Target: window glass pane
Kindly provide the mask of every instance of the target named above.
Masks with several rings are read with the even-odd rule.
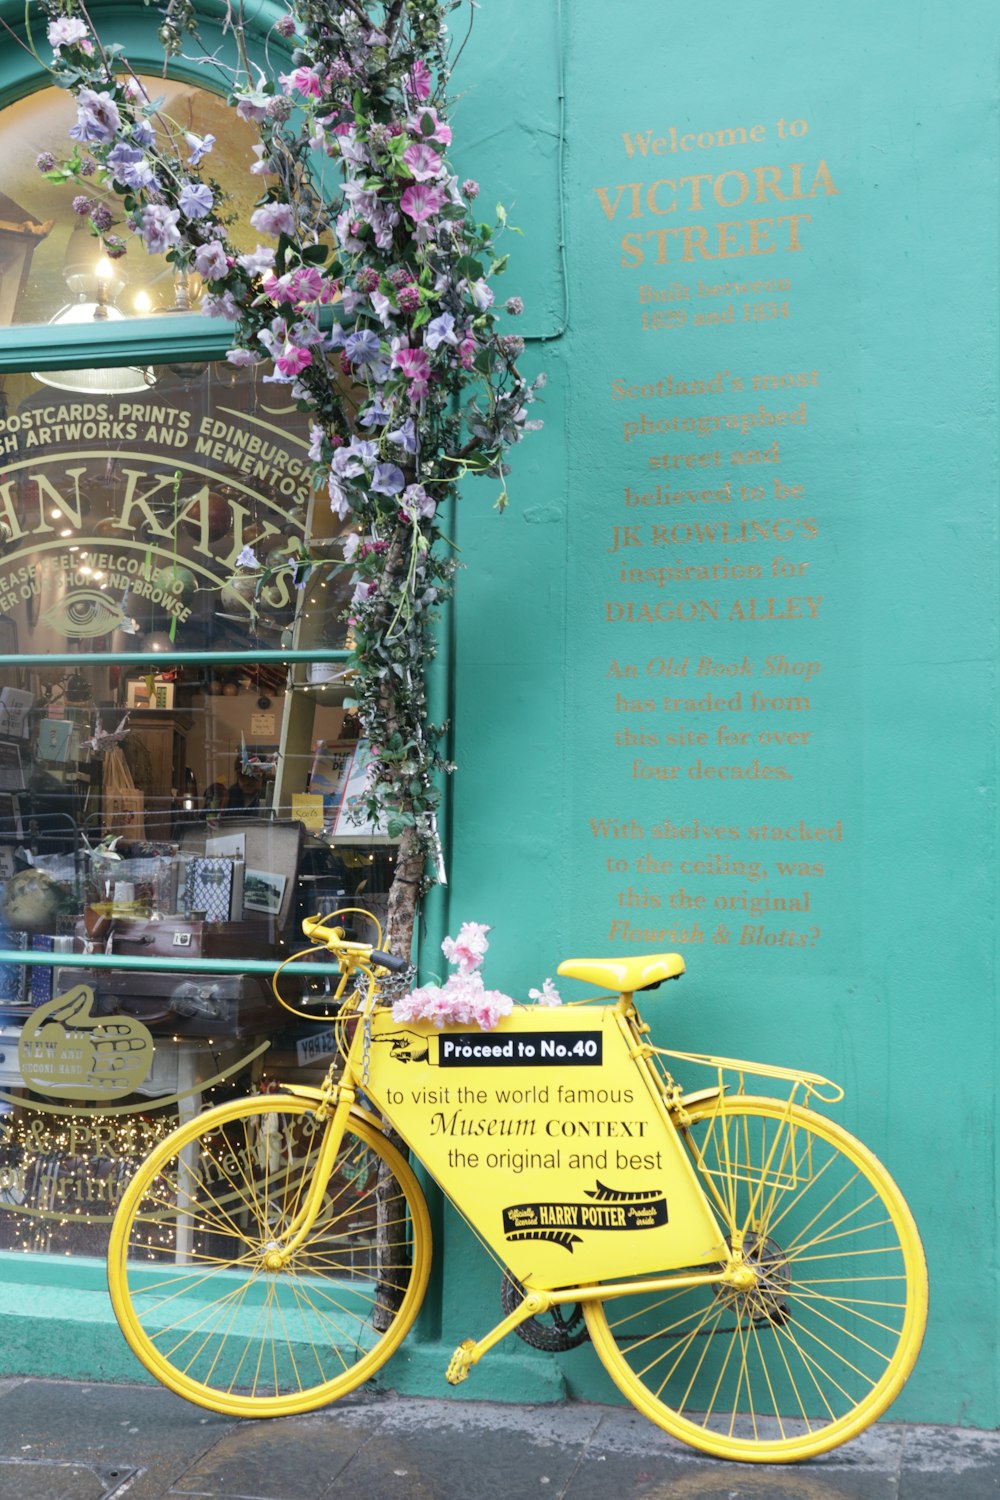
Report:
[[[196,303],[201,290],[196,277],[179,287],[165,256],[148,257],[138,239],[124,258],[101,265],[101,246],[88,230],[86,218],[74,214],[71,203],[77,194],[106,203],[119,215],[122,199],[92,178],[78,185],[50,183],[35,165],[39,152],[48,151],[60,162],[68,157],[74,144],[67,133],[77,117],[74,103],[65,91],[47,87],[0,112],[0,158],[4,165],[0,205],[0,325],[91,319],[95,303],[107,303],[107,316],[113,319],[173,308],[178,300]],[[225,189],[234,221],[230,230],[237,243],[250,249],[257,240],[248,220],[258,196],[258,179],[249,174],[255,132],[231,112],[220,97],[184,83],[160,78],[142,79],[152,99],[163,98],[162,112],[186,131],[216,136],[216,144],[204,168]]]
[[[82,388],[71,371],[4,377],[5,404],[0,421],[0,654],[12,659],[0,672],[0,939],[12,951],[154,960],[151,970],[0,963],[0,1248],[101,1255],[111,1215],[137,1157],[164,1130],[205,1103],[259,1085],[261,1069],[298,1081],[318,1081],[330,1060],[330,1047],[276,1006],[265,974],[211,974],[197,966],[213,957],[273,964],[301,943],[301,917],[349,903],[383,914],[394,856],[382,831],[350,821],[349,798],[364,789],[364,757],[344,701],[341,663],[272,664],[259,659],[265,651],[343,649],[349,572],[325,494],[310,492],[307,419],[290,402],[287,387],[220,362],[91,372]],[[176,652],[253,652],[251,663],[179,663]]]

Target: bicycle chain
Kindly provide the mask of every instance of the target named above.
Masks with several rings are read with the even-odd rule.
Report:
[[[551,1324],[534,1317],[527,1319],[514,1330],[520,1338],[532,1347],[548,1352],[564,1352],[580,1345],[589,1338],[589,1332],[583,1322],[583,1307],[578,1303],[565,1310],[558,1306],[552,1307],[548,1315],[552,1320]],[[506,1271],[501,1281],[501,1305],[506,1316],[515,1311],[523,1299],[525,1289]]]

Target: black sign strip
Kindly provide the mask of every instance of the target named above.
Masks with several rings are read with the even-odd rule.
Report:
[[[438,1065],[443,1068],[512,1067],[560,1067],[601,1066],[603,1058],[603,1034],[599,1029],[574,1031],[526,1032],[507,1034],[472,1032],[442,1032],[438,1046]]]

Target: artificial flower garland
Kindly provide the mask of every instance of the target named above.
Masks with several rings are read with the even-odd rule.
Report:
[[[430,1021],[439,1029],[447,1025],[475,1025],[484,1030],[494,1030],[503,1017],[510,1014],[515,1003],[513,998],[500,991],[486,990],[480,969],[489,945],[487,938],[490,926],[468,921],[460,929],[455,939],[447,936],[440,947],[454,969],[443,985],[429,984],[415,988],[392,1003],[392,1015],[395,1022]],[[551,979],[547,977],[541,988],[529,990],[529,997],[543,1006],[558,1006],[563,1002]]]
[[[81,0],[44,0],[53,82],[71,91],[77,105],[73,154],[61,164],[42,157],[38,166],[51,177],[85,186],[73,203],[111,258],[126,253],[128,233],[183,273],[198,272],[207,287],[201,310],[234,325],[228,361],[239,368],[270,360],[268,380],[285,384],[310,418],[314,481],[346,528],[341,563],[351,569],[351,690],[374,766],[368,816],[385,815],[400,844],[388,932],[401,951],[408,949],[417,903],[440,863],[435,821],[444,727],[429,724],[423,671],[435,651],[433,614],[451,585],[455,562],[440,527],[442,504],[463,474],[483,474],[499,481],[498,506],[505,505],[506,452],[538,423],[527,412],[544,380],[526,381],[516,366],[524,341],[503,329],[492,283],[507,264],[494,243],[507,222],[499,204],[493,225],[475,219],[476,182],[458,179],[448,160],[449,38],[445,18],[462,0],[293,0],[274,30],[289,68],[270,78],[251,62],[236,13],[225,20],[240,61],[227,81],[231,105],[260,133],[252,168],[263,191],[249,222],[260,238],[253,251],[240,251],[229,238],[221,189],[205,172],[215,141],[186,132],[164,117],[116,46],[103,44]],[[176,54],[196,30],[192,0],[168,0],[159,33],[168,54]],[[260,592],[274,574],[250,550],[239,558]],[[292,563],[301,582],[316,561],[308,545]],[[508,297],[502,311],[514,318],[523,310],[519,297]],[[335,191],[323,175],[332,162],[340,175]]]

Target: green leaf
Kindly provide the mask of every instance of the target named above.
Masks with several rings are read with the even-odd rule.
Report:
[[[458,274],[468,280],[472,281],[481,279],[484,274],[484,268],[481,262],[470,256],[463,256],[455,263],[455,269]]]
[[[302,259],[304,263],[315,265],[321,265],[326,261],[330,248],[322,244],[317,244],[308,247],[302,251]]]

